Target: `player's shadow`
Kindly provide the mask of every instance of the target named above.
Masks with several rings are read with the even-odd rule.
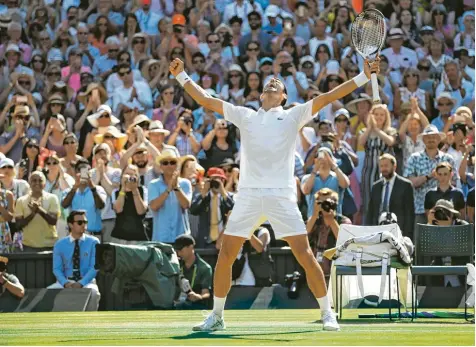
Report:
[[[278,332],[273,332],[265,333],[261,332],[257,333],[227,333],[193,332],[189,334],[181,336],[174,336],[170,339],[177,340],[182,340],[205,339],[245,339],[250,336],[262,336],[271,335],[273,336],[280,335],[299,334],[316,332],[318,331],[314,330],[307,330],[291,331],[276,333]],[[296,341],[293,339],[287,339],[272,338],[268,339],[260,339],[260,341],[266,341],[287,342]]]

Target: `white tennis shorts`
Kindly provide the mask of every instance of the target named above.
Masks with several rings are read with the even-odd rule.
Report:
[[[224,232],[227,235],[242,237],[249,239],[254,231],[264,222],[268,220],[273,228],[276,239],[281,239],[286,237],[307,234],[306,228],[297,204],[297,199],[296,194],[293,189],[257,188],[242,188],[234,197],[235,203]]]

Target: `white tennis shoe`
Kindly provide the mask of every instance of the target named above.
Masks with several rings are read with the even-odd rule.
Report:
[[[193,331],[211,332],[215,331],[224,330],[226,329],[225,323],[223,318],[217,315],[213,312],[209,313],[205,312],[206,317],[202,323],[193,327]]]
[[[323,330],[328,331],[339,331],[340,327],[337,321],[336,317],[336,313],[333,313],[335,312],[328,310],[330,311],[323,311],[322,314]]]

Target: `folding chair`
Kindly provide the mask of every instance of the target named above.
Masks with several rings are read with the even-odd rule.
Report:
[[[415,231],[415,264],[412,268],[412,285],[416,289],[412,290],[412,320],[416,317],[418,305],[417,301],[417,287],[416,285],[418,276],[465,275],[465,319],[468,320],[467,313],[467,279],[468,271],[466,266],[440,266],[418,265],[418,257],[426,256],[431,257],[460,256],[468,256],[473,259],[475,250],[474,247],[474,224],[455,226],[438,226],[418,224]]]

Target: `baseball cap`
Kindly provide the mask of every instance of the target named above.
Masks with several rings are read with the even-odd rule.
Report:
[[[441,208],[442,208],[456,215],[459,215],[459,211],[455,210],[453,202],[448,200],[442,199],[441,199],[437,201],[434,207],[434,209],[438,207]],[[1,168],[1,164],[0,162],[0,166]]]
[[[339,108],[334,114],[334,120],[340,116],[345,116],[349,121],[350,119],[350,115],[348,110],[344,108]]]
[[[177,237],[174,244],[174,249],[176,250],[180,250],[191,245],[195,245],[195,241],[193,237],[190,235],[188,235],[184,234]]]
[[[15,165],[13,160],[9,158],[5,158],[0,161],[0,168],[5,168],[3,167],[9,166],[14,167]]]
[[[388,37],[390,40],[395,39],[402,39],[404,35],[403,30],[400,28],[393,28],[389,30]]]
[[[175,14],[172,18],[172,25],[178,25],[185,26],[186,24],[186,17],[181,14]]]
[[[213,167],[208,169],[207,176],[211,178],[212,177],[219,177],[226,180],[226,176],[223,169],[217,167]]]
[[[269,4],[265,11],[265,17],[278,17],[280,13],[280,10],[278,6],[274,5],[271,4],[270,6]]]
[[[271,64],[273,64],[273,59],[269,57],[266,57],[262,58],[259,62],[260,66],[268,63]]]

